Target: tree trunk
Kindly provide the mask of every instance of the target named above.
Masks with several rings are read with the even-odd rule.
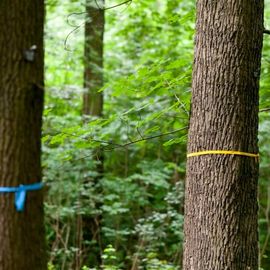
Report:
[[[104,0],[86,0],[86,19],[85,28],[84,71],[84,84],[85,92],[83,96],[83,116],[92,116],[101,117],[103,112],[103,93],[98,91],[102,88],[103,84],[103,38],[105,21],[104,6]],[[100,233],[101,216],[99,215],[84,214],[84,215],[77,218],[82,220],[79,222],[82,233],[78,236],[82,239],[77,243],[82,242],[82,254],[80,262],[77,262],[77,267],[84,265],[96,266],[101,264],[101,259],[102,247]],[[104,154],[102,151],[98,151],[95,158],[98,175],[93,179],[85,179],[85,184],[92,181],[97,193],[101,193],[99,186],[99,181],[103,175],[104,168]],[[101,206],[97,204],[95,209],[100,209]]]
[[[192,153],[205,150],[236,150],[251,153],[258,153],[258,95],[263,29],[263,0],[241,1],[237,0],[219,1],[198,0],[195,45],[195,57],[193,75],[191,116],[190,120],[188,153]],[[257,192],[258,170],[258,162],[257,158],[238,155],[208,154],[188,158],[187,167],[185,210],[185,227],[184,270],[258,270]]]
[[[84,87],[87,91],[84,93],[83,106],[83,114],[86,115],[101,116],[103,108],[103,96],[102,92],[98,92],[103,85],[103,41],[104,25],[105,21],[104,16],[104,0],[100,0],[96,1],[92,0],[86,0],[86,9],[87,19],[85,25],[85,44],[84,59],[85,63],[84,76]],[[96,3],[99,3],[98,7]]]
[[[44,4],[42,0],[0,0],[0,23],[1,27],[0,40],[1,53],[0,58],[0,187],[16,187],[22,184],[31,184],[41,181],[41,164],[40,160],[41,148],[41,131],[43,100],[43,36]],[[43,198],[42,191],[28,191],[24,211],[18,212],[14,205],[14,192],[8,193],[0,193],[0,240],[1,244],[0,253],[0,270],[47,270],[46,261],[45,234],[43,220]]]

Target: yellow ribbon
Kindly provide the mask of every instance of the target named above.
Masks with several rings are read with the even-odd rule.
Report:
[[[246,156],[250,157],[259,158],[259,154],[250,153],[246,152],[237,151],[225,150],[206,150],[208,151],[203,151],[195,152],[187,154],[187,157],[191,157],[205,155],[217,154],[226,155],[233,155]]]

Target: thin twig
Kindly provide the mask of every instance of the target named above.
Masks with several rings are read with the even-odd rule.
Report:
[[[188,129],[188,126],[185,126],[185,127],[175,130],[168,132],[155,135],[147,137],[145,137],[129,142],[113,148],[105,149],[107,151],[113,150],[117,148],[124,148],[133,144],[134,144],[144,141],[151,140],[157,138],[158,138],[169,135],[182,131]]]
[[[68,49],[67,42],[70,36],[79,29],[86,23],[84,22],[78,25],[74,25],[71,23],[70,22],[70,17],[75,15],[78,16],[83,14],[87,14],[87,12],[85,11],[81,12],[74,12],[68,15],[67,18],[67,24],[74,28],[66,37],[64,43],[64,47],[66,51],[72,51]],[[127,4],[128,7],[132,2],[134,0],[127,0],[121,3],[117,4],[113,6],[106,7],[102,7],[99,5],[97,0],[95,0],[96,5],[98,10],[102,10],[104,11],[119,7],[120,6]]]
[[[70,137],[74,137],[79,138],[86,141],[91,141],[99,143],[103,143],[109,145],[121,146],[121,144],[118,144],[111,141],[100,140],[91,138],[89,139],[90,138],[85,138],[85,137],[70,133],[64,131],[60,131],[54,130],[57,134],[56,135],[60,134],[64,134],[70,136]],[[53,136],[55,135],[51,135],[50,134],[48,135]]]
[[[137,132],[141,138],[142,140],[143,138],[143,136],[139,129],[139,127],[136,127]]]
[[[187,110],[185,105],[176,94],[174,94],[175,98],[176,98],[180,105],[180,109],[181,107],[182,109],[188,117],[189,115],[189,111]]]
[[[106,9],[106,7],[102,10],[107,10],[115,8],[121,6],[125,4],[129,4],[134,0],[128,0],[126,1],[125,1],[116,5],[108,7]]]
[[[123,144],[118,144],[110,142],[106,142],[108,145],[112,145],[115,147],[112,147],[108,148],[107,146],[101,147],[97,147],[96,150],[98,149],[104,151],[108,152],[117,149],[122,148],[124,151],[129,146],[140,142],[150,140],[161,137],[170,135],[188,129],[188,126],[185,126],[185,127],[168,132],[155,135],[147,137],[143,137],[139,139]],[[75,159],[75,161],[79,161],[87,158],[93,156],[93,153],[90,154],[92,155],[87,155],[77,159]],[[60,168],[64,165],[61,165],[57,168]],[[77,135],[73,135],[71,136],[75,136]],[[104,142],[106,141],[102,141]]]
[[[270,111],[270,108],[266,108],[259,110],[259,112],[266,112]]]
[[[265,30],[264,28],[263,33],[266,34],[270,35],[270,30],[266,29]]]
[[[74,28],[66,37],[64,41],[64,48],[66,51],[70,51],[72,50],[68,49],[67,43],[70,36],[77,31],[79,30],[77,29],[80,29],[83,24],[84,26],[84,22],[79,25],[75,27],[76,26],[73,26]]]

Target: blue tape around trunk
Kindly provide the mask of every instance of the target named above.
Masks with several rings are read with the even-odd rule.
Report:
[[[18,212],[22,212],[24,209],[26,197],[28,191],[33,191],[42,189],[43,185],[43,183],[39,182],[40,183],[36,183],[27,185],[20,185],[17,187],[0,187],[0,193],[15,193],[15,205],[16,209]]]

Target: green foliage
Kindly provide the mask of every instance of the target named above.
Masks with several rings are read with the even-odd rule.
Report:
[[[260,259],[260,266],[264,269],[268,269],[270,266],[270,186],[269,182],[270,177],[269,168],[270,160],[269,151],[270,139],[269,141],[270,127],[269,115],[270,111],[270,96],[269,92],[270,78],[269,74],[270,68],[270,61],[269,57],[270,53],[269,36],[265,35],[264,41],[264,45],[262,57],[261,79],[260,84],[260,109],[266,111],[260,113],[259,137],[260,155],[260,167],[259,190],[259,215]],[[266,7],[265,12],[265,27],[269,30],[270,22],[270,9]]]
[[[73,269],[76,258],[82,256],[90,257],[85,265],[81,265],[83,270],[94,269],[114,270],[129,269],[134,265],[140,269],[155,270],[173,270],[180,269],[183,238],[183,201],[187,129],[189,116],[191,80],[193,57],[194,13],[195,5],[194,1],[174,0],[148,0],[134,1],[129,5],[106,11],[106,30],[104,40],[104,73],[105,83],[102,89],[105,101],[103,114],[101,118],[81,116],[83,85],[83,64],[84,2],[67,0],[61,1],[49,0],[47,7],[46,42],[46,99],[43,130],[43,155],[44,179],[48,187],[45,197],[46,224],[50,263],[47,270],[62,269]],[[261,169],[259,193],[260,201],[260,239],[262,254],[262,267],[268,270],[270,249],[267,241],[270,226],[268,208],[270,200],[269,193],[269,135],[270,131],[269,112],[260,113],[260,129]],[[82,228],[78,225],[83,215],[93,218],[101,216],[100,232],[102,244],[95,240],[78,242]],[[269,82],[269,43],[266,36],[263,53],[260,109],[270,107]],[[98,247],[103,256],[101,266],[94,262],[90,253]],[[104,173],[97,170],[104,155]],[[113,5],[120,2],[112,1],[107,5]],[[270,15],[267,8],[266,15]]]
[[[168,263],[166,260],[159,260],[156,253],[149,253],[145,259],[143,261],[145,264],[145,269],[148,270],[176,270],[180,268],[178,267]]]
[[[117,258],[116,250],[111,246],[113,245],[108,245],[107,248],[104,249],[104,252],[102,256],[103,262],[102,269],[107,270],[121,270],[118,265]]]
[[[51,262],[49,262],[48,265],[48,270],[55,270],[55,268]]]

